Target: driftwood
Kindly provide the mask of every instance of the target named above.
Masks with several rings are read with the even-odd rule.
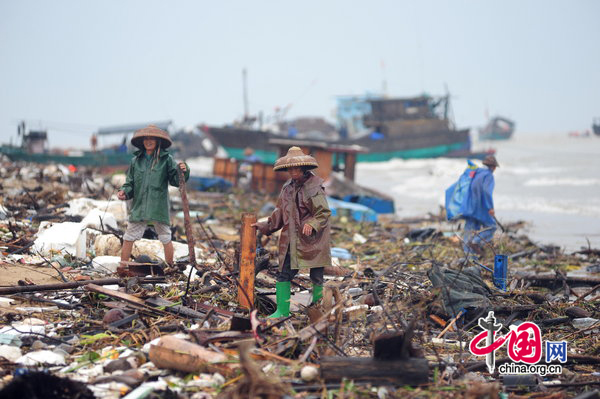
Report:
[[[94,284],[90,284],[85,287],[86,290],[103,294],[149,310],[163,314],[171,314],[188,318],[199,319],[205,316],[204,314],[161,298],[150,298],[145,300],[141,298],[114,290],[108,289]]]
[[[562,283],[563,277],[555,275],[557,274],[555,273],[523,274],[519,272],[514,278],[541,283],[541,285],[558,285]],[[575,283],[595,285],[600,284],[600,277],[590,276],[571,276],[567,275],[564,278],[567,283]]]
[[[236,365],[226,363],[228,359],[226,355],[212,351],[190,342],[179,339],[173,336],[162,336],[156,345],[150,345],[149,358],[157,367],[177,370],[191,373],[202,372],[218,372],[226,376],[230,374]]]
[[[428,363],[426,359],[416,358],[412,358],[401,360],[381,360],[370,358],[330,357],[324,357],[320,361],[321,377],[327,382],[338,381],[344,378],[359,381],[368,381],[374,384],[417,385],[426,384],[428,381]]]
[[[99,285],[111,285],[118,284],[123,286],[126,284],[126,280],[114,278],[106,278],[108,279],[103,279],[79,281],[64,283],[51,284],[18,286],[4,287],[0,287],[0,295],[6,295],[29,292],[52,291],[56,291],[81,287],[91,284]],[[140,284],[157,283],[161,283],[165,281],[164,277],[151,277],[147,278],[141,278],[138,280]]]
[[[175,314],[197,319],[204,318],[205,314],[194,310],[187,307],[175,304],[173,302],[166,300],[162,298],[157,297],[155,298],[148,298],[145,302],[150,305],[157,307],[162,307],[166,311]]]

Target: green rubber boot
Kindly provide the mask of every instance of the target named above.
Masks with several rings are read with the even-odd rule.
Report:
[[[275,313],[271,314],[268,318],[274,318],[285,317],[289,316],[290,312],[290,304],[291,286],[291,282],[276,282],[276,295],[277,309]]]
[[[312,294],[313,294],[312,302],[313,304],[318,302],[323,296],[323,286],[321,285],[317,285],[313,284],[313,290]]]

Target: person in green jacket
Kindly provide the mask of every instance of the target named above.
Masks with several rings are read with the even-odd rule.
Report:
[[[277,278],[276,289],[277,311],[268,317],[272,318],[289,316],[291,288],[291,281],[301,268],[309,268],[311,281],[313,284],[312,303],[316,303],[323,295],[324,268],[331,265],[330,234],[330,212],[323,186],[323,180],[310,170],[318,167],[317,159],[303,153],[299,147],[294,146],[288,150],[287,155],[278,159],[274,167],[274,171],[288,171],[290,178],[284,185],[279,196],[276,207],[267,221],[252,224],[264,234],[269,235],[281,229],[279,240],[279,274]]]
[[[127,229],[123,237],[123,245],[121,255],[121,261],[128,261],[131,255],[134,242],[142,237],[145,230],[149,223],[153,224],[159,240],[164,246],[165,262],[169,265],[173,265],[174,248],[171,239],[168,192],[168,185],[179,187],[179,176],[177,167],[185,172],[185,179],[188,180],[190,172],[186,164],[182,162],[176,164],[172,156],[166,149],[171,146],[172,142],[167,132],[153,125],[151,125],[135,132],[131,144],[140,149],[135,152],[129,167],[125,184],[121,188],[117,195],[120,200],[133,199]]]

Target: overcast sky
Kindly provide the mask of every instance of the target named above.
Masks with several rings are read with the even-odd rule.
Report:
[[[33,128],[48,128],[51,146],[88,146],[90,133],[100,126],[172,119],[178,127],[202,123],[222,125],[243,115],[242,68],[247,67],[250,112],[271,114],[275,108],[292,104],[288,116],[333,116],[336,95],[380,92],[385,78],[389,95],[444,94],[446,84],[453,96],[454,116],[458,127],[475,127],[485,123],[485,109],[517,121],[517,135],[590,129],[593,117],[600,117],[600,0],[409,1],[312,1],[126,1],[0,0],[0,143],[15,139],[17,122],[23,119]]]

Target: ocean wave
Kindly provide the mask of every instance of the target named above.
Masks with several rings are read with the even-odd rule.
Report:
[[[426,168],[438,170],[438,169],[449,170],[463,170],[467,165],[466,160],[462,159],[434,158],[428,158],[426,159],[410,159],[406,160],[402,159],[394,159],[382,162],[372,162],[364,163],[362,162],[357,165],[357,170],[374,171],[405,170],[426,169]]]
[[[585,203],[563,200],[551,200],[546,198],[536,197],[527,197],[526,199],[512,196],[498,195],[494,200],[496,209],[499,211],[503,210],[522,211],[548,213],[560,214],[581,215],[587,216],[600,217],[600,205],[595,203]]]
[[[537,178],[528,180],[523,184],[526,186],[533,186],[537,187],[544,186],[593,186],[600,185],[600,179],[588,178],[556,178],[546,177],[544,178]]]
[[[547,167],[539,166],[529,167],[511,166],[501,165],[505,167],[498,168],[498,172],[502,172],[503,174],[522,175],[545,174],[553,174],[563,172],[565,168],[557,167]]]

